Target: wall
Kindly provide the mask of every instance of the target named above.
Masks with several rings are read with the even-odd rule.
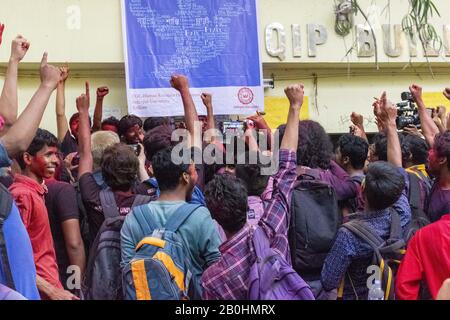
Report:
[[[329,132],[345,132],[348,128],[348,114],[356,110],[370,117],[370,106],[374,96],[378,96],[382,90],[387,90],[392,101],[399,101],[401,92],[414,82],[422,84],[427,92],[440,92],[446,85],[450,85],[449,57],[430,58],[435,74],[434,80],[430,75],[420,48],[417,57],[412,59],[413,67],[409,66],[408,44],[406,38],[402,37],[403,54],[397,58],[389,58],[383,51],[382,23],[399,24],[407,9],[407,0],[390,1],[391,18],[387,14],[387,0],[360,0],[362,8],[369,12],[380,12],[371,18],[378,39],[380,70],[376,70],[373,58],[358,58],[354,52],[346,59],[345,54],[354,41],[353,33],[344,40],[334,33],[333,0],[302,1],[296,0],[260,0],[260,38],[265,78],[275,78],[275,89],[266,90],[266,96],[282,96],[284,87],[289,83],[301,81],[305,83],[309,102],[310,116],[323,124]],[[75,111],[75,99],[83,90],[83,82],[88,78],[91,82],[91,88],[102,85],[109,85],[111,94],[105,99],[106,109],[120,109],[122,113],[126,112],[126,99],[124,75],[120,7],[120,0],[0,0],[0,21],[6,24],[3,44],[0,50],[0,85],[9,53],[9,43],[16,34],[21,33],[31,41],[31,48],[21,67],[19,86],[19,99],[20,109],[24,108],[38,85],[37,67],[43,52],[49,51],[49,62],[61,64],[68,60],[72,69],[72,75],[67,85],[66,100],[68,117]],[[272,22],[280,22],[286,29],[286,57],[284,61],[268,55],[265,49],[265,27]],[[323,24],[328,32],[328,39],[326,43],[317,47],[317,57],[308,57],[306,27],[308,23]],[[450,25],[450,3],[446,0],[435,0],[442,15],[433,21],[440,36],[444,24]],[[291,24],[300,24],[302,57],[292,57]],[[54,96],[47,109],[41,126],[55,132]],[[364,22],[360,13],[356,19],[356,25]],[[371,121],[370,130],[376,129]],[[370,9],[372,1],[377,5]]]

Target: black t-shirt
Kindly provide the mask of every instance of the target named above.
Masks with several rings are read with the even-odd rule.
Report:
[[[48,213],[51,230],[54,242],[54,244],[61,282],[65,286],[67,278],[67,268],[71,265],[67,254],[65,241],[62,227],[62,223],[68,220],[74,219],[79,220],[79,210],[76,197],[76,192],[73,186],[67,183],[54,180],[47,182],[48,193],[45,194],[45,201]]]
[[[92,173],[87,173],[79,178],[79,186],[82,198],[88,217],[90,231],[92,239],[94,240],[104,220],[104,216],[100,199],[100,193],[102,189],[95,180]],[[114,192],[114,195],[120,214],[125,216],[131,211],[133,203],[136,197],[136,194],[126,195],[120,192]]]
[[[78,151],[78,144],[76,139],[71,135],[70,131],[67,131],[66,135],[65,136],[61,145],[61,151],[65,157],[70,154]]]

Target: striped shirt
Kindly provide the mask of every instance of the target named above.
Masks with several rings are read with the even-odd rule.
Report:
[[[243,300],[247,299],[248,293],[248,280],[251,267],[256,258],[255,251],[252,242],[252,235],[255,228],[247,224],[240,231],[220,246],[221,258],[214,264],[207,269],[202,276],[203,298],[207,300]],[[297,178],[296,167],[296,153],[288,150],[280,150],[279,165],[279,169],[273,178],[273,194],[271,199],[266,207],[264,214],[261,218],[260,223],[267,235],[271,243],[271,247],[282,255],[290,262],[290,254],[287,234],[289,225],[289,209],[292,189]]]

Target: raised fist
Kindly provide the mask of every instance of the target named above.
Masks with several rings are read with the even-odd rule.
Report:
[[[291,106],[299,109],[303,105],[304,95],[304,85],[302,84],[295,84],[297,85],[292,85],[288,86],[285,90],[285,93],[290,102]]]
[[[19,35],[12,41],[11,50],[11,59],[17,61],[21,61],[25,56],[30,46],[30,43],[24,38],[20,35]]]
[[[100,86],[97,90],[97,98],[104,98],[105,96],[109,94],[109,88],[105,86],[101,87]]]
[[[180,92],[184,90],[189,89],[189,82],[186,76],[182,75],[173,75],[171,78],[170,83],[173,88]]]

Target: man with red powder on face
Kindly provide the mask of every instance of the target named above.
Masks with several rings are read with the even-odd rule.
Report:
[[[46,130],[38,129],[38,130],[32,142],[26,151],[16,156],[16,160],[21,167],[22,173],[15,176],[14,182],[9,189],[16,202],[19,209],[22,220],[29,235],[32,246],[37,275],[36,282],[39,290],[43,299],[58,300],[77,300],[78,298],[69,292],[64,290],[60,282],[53,241],[44,196],[47,190],[44,180],[50,178],[54,175],[59,162],[57,154],[58,152],[58,141],[56,137]]]
[[[438,129],[431,117],[427,112],[425,104],[422,98],[422,87],[414,84],[410,88],[411,93],[417,105],[421,122],[422,131],[430,147],[428,158],[428,170],[436,179],[426,202],[424,210],[432,222],[438,221],[442,216],[450,213],[450,130],[440,134]],[[446,88],[443,94],[450,100],[450,88]]]

